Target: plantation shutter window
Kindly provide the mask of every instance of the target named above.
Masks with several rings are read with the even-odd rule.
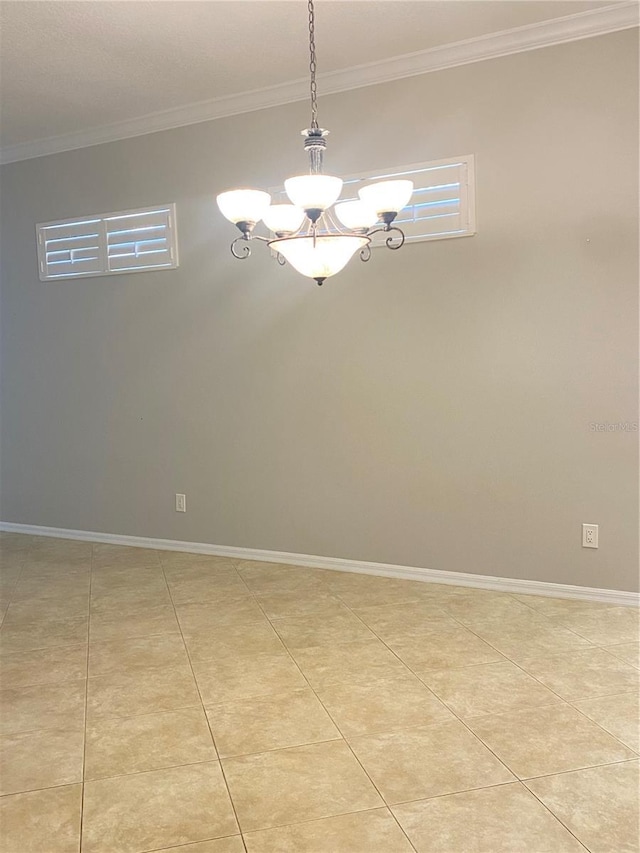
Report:
[[[175,204],[158,207],[123,211],[86,217],[81,219],[43,223],[36,225],[39,269],[40,280],[96,276],[177,268],[178,264]]]

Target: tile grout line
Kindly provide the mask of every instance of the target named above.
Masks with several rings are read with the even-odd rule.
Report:
[[[284,641],[280,639],[287,654],[298,670],[305,681],[308,687],[333,723],[340,734],[343,741],[359,766],[379,796],[384,806],[391,815],[396,824],[407,840],[413,850],[417,853],[416,848],[393,812],[389,804],[352,748],[339,725],[337,720],[333,716],[325,705]],[[257,594],[253,592],[243,577],[243,581],[256,601],[275,633],[280,637],[275,626],[261,603]],[[360,812],[349,812],[341,814],[357,814],[364,810],[360,810]],[[338,817],[342,815],[331,815],[327,817]],[[241,577],[241,572],[238,570]]]
[[[170,585],[167,580],[164,563],[161,556],[158,554],[161,570],[174,613],[189,665],[192,676],[200,701],[200,706],[205,719],[217,760],[225,786],[229,800],[239,832],[241,841],[245,851],[247,853],[247,849],[242,833],[242,829],[222,762],[217,746],[216,742],[206,710],[204,702],[195,672],[193,666],[188,646],[185,640],[182,628],[173,598]]]
[[[502,652],[493,645],[478,634],[470,627],[463,624],[456,616],[452,615],[453,619],[468,630],[482,641],[487,643],[490,647],[495,649],[498,653],[503,654],[506,659],[515,666],[526,675],[532,678],[543,686],[550,690],[560,701],[560,703],[568,705],[570,707],[574,707],[570,703],[565,700],[554,691],[549,688],[536,678],[521,667],[517,662],[513,660],[507,655]],[[543,802],[537,797],[535,797],[541,804],[549,814],[553,817],[576,839],[578,843],[582,845],[582,842],[569,827],[561,819],[547,804]],[[468,730],[472,732],[480,741],[486,747],[500,760],[499,758],[480,736],[471,730],[469,726],[466,724],[464,720],[460,721],[464,723]],[[516,774],[505,764],[508,770],[513,773],[520,785],[524,786],[534,797],[535,795],[526,785],[523,779],[522,779]],[[550,776],[557,775],[561,775],[565,773],[574,772],[577,770],[585,770],[590,768],[577,768],[573,770],[564,771],[560,771],[560,773],[548,774]],[[555,704],[550,706],[537,706],[540,707],[559,707]],[[535,710],[535,707],[530,709],[524,709],[527,710]],[[515,600],[518,600],[513,596],[509,596]],[[592,647],[590,643],[590,645],[585,648],[588,648]],[[587,850],[590,849],[583,845]],[[624,763],[622,762],[613,762],[616,763]],[[608,766],[606,765],[598,765],[601,766]],[[532,777],[535,778],[542,778],[540,777]],[[534,610],[537,614],[539,612]],[[578,711],[580,709],[574,709]],[[538,615],[543,615],[542,613]],[[587,640],[588,644],[590,642]],[[491,716],[490,714],[486,716]]]
[[[91,603],[91,592],[93,573],[94,551],[95,545],[91,544],[88,603],[87,634],[86,665],[85,693],[83,755],[81,783],[81,802],[80,825],[79,850],[81,853],[83,846],[84,823],[85,813],[85,783],[86,763],[87,741],[87,720],[88,706],[89,684],[89,665],[90,643]]]
[[[339,594],[333,592],[330,587],[326,587],[331,591],[331,594],[351,613],[370,630],[373,635],[390,651],[394,654],[397,659],[401,662],[404,668],[420,681],[427,690],[434,695],[436,699],[449,709],[453,716],[465,725],[466,728],[477,738],[478,738],[491,753],[492,751],[482,740],[479,736],[475,734],[463,720],[444,702],[435,694],[433,692],[422,680],[411,667],[402,660],[399,655],[394,652],[387,645],[375,632],[374,630],[370,628],[358,614],[353,611],[349,605],[340,598]],[[204,701],[203,701],[192,664],[190,654],[182,631],[182,627],[177,616],[176,606],[173,600],[169,586],[166,578],[166,574],[164,569],[164,565],[160,559],[160,566],[163,574],[164,580],[168,590],[175,617],[176,618],[183,644],[185,648],[189,662],[192,674],[197,688],[201,706],[205,715],[214,746],[218,755],[218,759],[225,781],[233,810],[236,815],[236,820],[239,827],[240,827],[239,821],[237,821],[237,815],[235,812],[235,805],[233,801],[229,787],[226,781],[226,776],[224,776],[224,771],[222,768],[222,761],[219,756],[217,752],[217,747],[215,743],[215,738],[212,731],[206,712]],[[316,692],[314,687],[310,684],[306,676],[298,664],[289,648],[282,640],[283,639],[278,636],[287,654],[291,659],[300,672],[305,682],[318,701],[334,724],[352,753],[353,751],[350,746],[348,742],[337,723],[333,718]],[[570,707],[574,707],[574,709],[580,713],[593,724],[600,725],[589,718],[582,712],[580,712],[580,709],[575,708],[569,700],[565,700],[554,691],[530,673],[525,670],[524,667],[514,661],[506,655],[496,650],[501,655],[508,661],[518,668],[525,674],[531,678],[535,681],[537,681],[541,684],[552,693],[559,698],[561,703]],[[277,617],[272,618],[267,615],[266,612],[261,604],[257,593],[254,593],[252,589],[248,585],[238,570],[237,565],[243,561],[233,560],[236,564],[236,571],[238,575],[243,583],[247,588],[250,595],[254,600],[264,614],[265,618],[277,635],[277,628],[273,621],[277,622]],[[86,745],[87,723],[88,692],[88,673],[89,665],[88,654],[89,642],[90,620],[87,627],[87,676],[85,682],[86,687],[85,692],[85,707],[84,730],[85,738],[83,758],[83,792],[84,790],[84,766],[86,754]],[[617,764],[629,763],[638,759],[634,758],[629,758],[621,761],[615,762],[609,762],[604,764],[598,765],[591,765],[588,767],[582,768],[575,768],[571,770],[561,771],[561,773],[545,774],[545,776],[552,776],[561,775],[566,773],[570,773],[579,772],[597,767],[610,766]],[[501,783],[498,785],[483,786],[479,789],[473,789],[476,790],[482,790],[483,788],[498,787],[501,785],[512,784],[515,782],[525,786],[526,789],[534,796],[533,792],[530,791],[526,785],[525,781],[516,776],[513,782],[509,782]],[[475,631],[462,623],[454,616],[448,614],[453,621],[460,625],[465,629],[478,636]],[[366,776],[370,779],[371,783],[376,790],[378,790],[375,784],[357,758],[354,754],[354,757],[358,763],[361,767]],[[601,648],[587,639],[589,638],[582,638],[587,640],[587,646],[579,647],[584,649],[597,648]],[[545,619],[553,624],[553,620],[549,619],[542,614],[534,608],[529,608]],[[381,795],[382,801],[387,808],[395,819],[395,816],[391,810],[391,807]],[[585,697],[579,700],[573,700],[576,701],[585,701],[592,698],[595,699],[604,698],[606,697],[597,696],[595,697]],[[553,816],[557,820],[564,826],[557,816],[543,803],[542,804]],[[92,547],[91,568],[90,577],[93,575],[93,545]],[[84,803],[84,796],[83,798],[81,810],[81,834],[82,832],[82,823],[83,813],[82,811]],[[601,726],[600,727],[610,736],[617,740],[617,738]],[[89,594],[89,603],[91,603],[91,580],[90,578]],[[17,578],[13,588],[12,597],[18,584],[18,580]],[[494,648],[490,643],[483,638],[479,637],[481,640],[491,647]],[[318,820],[318,818],[314,818],[307,821],[296,821],[296,823],[309,822],[309,821]],[[526,710],[535,710],[537,706],[532,706],[531,709],[523,709]],[[619,692],[611,695],[626,695]],[[24,564],[22,564],[20,569],[20,573],[22,573]],[[356,814],[360,812],[348,812],[347,814]],[[531,779],[544,778],[545,777],[531,777]],[[291,616],[279,617],[282,618],[292,618]],[[204,762],[193,762],[193,764],[198,764]],[[276,590],[279,593],[284,591],[282,590]],[[52,787],[65,787],[63,786],[49,786]],[[577,636],[582,636],[573,631],[572,633],[576,633]],[[124,775],[136,775],[134,774],[121,774]],[[359,810],[362,811],[371,811],[368,809],[366,810]],[[451,792],[454,793],[464,793],[462,792]],[[435,795],[438,796],[448,796],[446,795]],[[497,760],[500,761],[500,759],[496,756]],[[91,615],[89,611],[89,620]],[[611,656],[614,658],[617,656],[613,655]],[[402,827],[399,828],[404,832]],[[572,650],[568,650],[567,649],[568,653]],[[186,765],[178,765],[181,766],[188,766]],[[317,614],[321,616],[324,614]],[[630,751],[635,752],[634,749]],[[243,843],[244,845],[244,839],[242,839]],[[159,713],[157,712],[150,712],[153,713]],[[35,789],[38,790],[44,790],[42,789]],[[155,848],[158,849],[164,849],[162,848]],[[19,579],[20,575],[19,573],[18,577]],[[401,604],[398,606],[402,606],[402,602]],[[481,663],[476,665],[482,665]],[[255,753],[256,755],[261,753]],[[380,809],[380,806],[376,807]],[[290,825],[289,823],[284,825]],[[232,835],[227,837],[233,837]],[[578,840],[580,844],[583,844]],[[55,647],[58,648],[63,648],[61,647]],[[108,777],[111,778],[116,778],[114,777]],[[9,605],[10,607],[11,600]],[[253,753],[249,753],[250,754],[255,754]],[[262,694],[263,696],[266,694]],[[627,745],[623,744],[625,746]],[[503,764],[505,763],[501,762]],[[570,832],[572,831],[568,830]]]
[[[529,790],[524,784],[522,779],[493,751],[479,736],[478,734],[471,729],[463,719],[459,717],[457,713],[445,703],[430,689],[428,685],[423,682],[414,670],[411,669],[408,664],[405,664],[415,677],[416,677],[423,683],[427,690],[433,694],[438,701],[441,701],[444,706],[450,710],[453,715],[457,718],[459,722],[463,724],[473,737],[477,739],[488,751],[492,753],[498,762],[510,773],[514,776],[513,782],[503,784],[511,784],[514,782],[527,790]],[[543,805],[548,813],[561,825],[565,827],[570,834],[581,844],[583,844],[566,825],[560,820],[558,816],[553,813],[550,808],[543,803]],[[394,654],[396,654],[393,650],[389,648],[382,638],[378,637],[379,640]],[[454,616],[450,616],[454,621],[461,625],[463,624]],[[357,618],[361,618],[344,602],[343,602],[354,614]],[[374,629],[367,625],[374,634],[375,634]],[[459,792],[451,792],[454,793],[464,793],[464,791]],[[400,660],[401,660],[398,655],[395,656]],[[485,788],[479,788],[478,790],[482,790]],[[483,786],[486,787],[495,787],[493,786]],[[365,624],[364,620],[360,620]],[[482,640],[484,638],[478,637]],[[431,799],[430,797],[425,799]],[[494,649],[498,651],[500,650]]]
[[[528,708],[516,709],[525,711],[543,707],[558,707],[562,705],[566,705],[572,708],[623,746],[638,755],[638,753],[594,720],[591,719],[572,703],[576,701],[585,701],[592,699],[606,698],[612,695],[626,695],[627,691],[623,693],[608,694],[604,696],[599,696],[585,697],[575,700],[570,700],[566,699],[533,674],[529,672],[520,664],[501,651],[480,635],[472,628],[465,625],[454,616],[452,618],[472,633],[479,639],[486,643],[502,655],[513,665],[526,675],[554,694],[559,700],[559,704],[535,706]],[[599,648],[587,640],[588,646],[578,646],[574,649],[567,650],[567,654],[570,654],[574,651],[587,651]],[[493,716],[491,713],[483,716]],[[512,713],[508,711],[498,713]],[[563,772],[573,772],[571,771],[560,771]],[[587,767],[579,769],[589,769]],[[416,674],[419,679],[421,677]]]

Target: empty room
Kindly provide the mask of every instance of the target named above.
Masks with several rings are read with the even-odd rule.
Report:
[[[578,0],[3,0],[0,4],[0,853],[640,853],[639,333],[639,3]]]

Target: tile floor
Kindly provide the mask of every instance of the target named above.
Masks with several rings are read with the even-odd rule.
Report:
[[[0,853],[243,853],[636,853],[640,849],[638,823],[639,612],[634,609],[221,558],[4,534],[0,535],[2,570],[0,590]]]

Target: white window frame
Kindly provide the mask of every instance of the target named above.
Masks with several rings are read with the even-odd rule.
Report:
[[[343,179],[344,185],[340,201],[354,200],[358,198],[357,191],[360,185],[376,180],[413,179],[416,172],[433,171],[444,168],[453,168],[457,166],[461,169],[460,194],[460,212],[463,222],[463,228],[454,231],[431,234],[412,234],[402,221],[404,210],[398,215],[398,226],[406,231],[405,242],[422,242],[472,236],[476,234],[475,185],[475,157],[471,154],[463,156],[423,162],[382,170],[378,169],[363,173],[349,175]],[[371,249],[385,245],[385,234],[378,234],[372,237]]]
[[[177,235],[176,203],[170,203],[148,207],[124,210],[63,219],[36,224],[36,233],[39,279],[43,281],[58,281],[81,278],[121,275],[169,270],[179,267]],[[166,242],[170,262],[159,264],[119,269],[109,269],[108,246],[109,229],[107,223],[115,219],[140,216],[167,212]],[[60,274],[49,274],[47,268],[46,229],[90,223],[94,223],[97,234],[98,250],[100,269],[93,271],[68,272]]]

